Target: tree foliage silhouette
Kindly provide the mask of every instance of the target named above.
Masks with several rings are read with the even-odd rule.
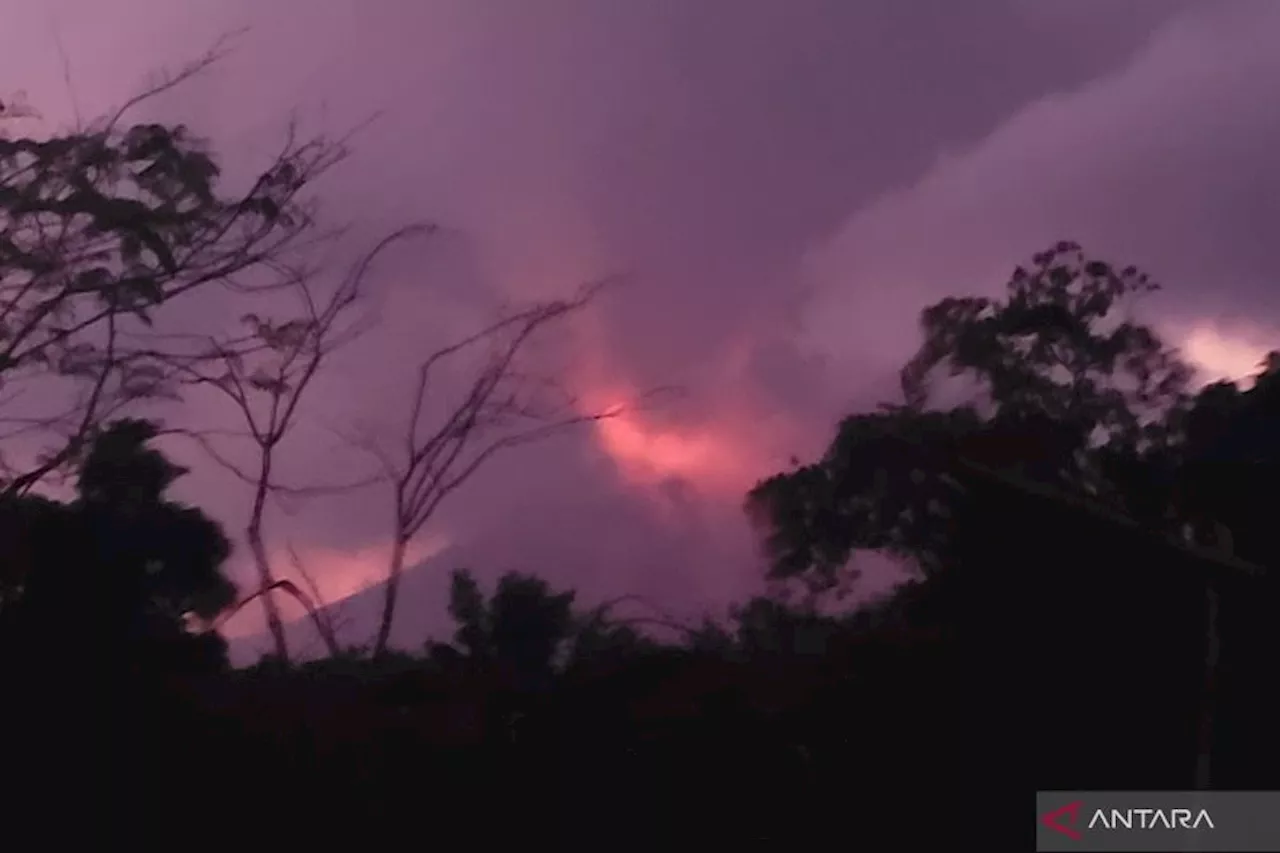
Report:
[[[1207,385],[1196,397],[1183,422],[1184,441],[1164,464],[1174,472],[1162,480],[1173,485],[1168,499],[1177,520],[1202,530],[1215,523],[1226,525],[1233,539],[1232,549],[1239,557],[1272,566],[1280,556],[1280,542],[1274,534],[1274,521],[1280,502],[1276,487],[1280,466],[1280,354],[1271,352],[1246,388],[1227,381]]]
[[[199,639],[191,630],[193,622],[209,621],[235,600],[235,587],[221,570],[231,547],[220,526],[197,509],[168,500],[164,493],[185,472],[148,445],[158,434],[155,426],[145,421],[123,420],[108,425],[95,438],[79,469],[76,499],[64,504],[37,497],[8,498],[5,505],[6,553],[23,555],[21,577],[9,578],[11,594],[2,613],[23,639],[43,650],[79,655],[90,653],[116,662],[152,659],[157,655],[202,654],[207,665],[226,652],[216,634]]]
[[[0,377],[11,391],[31,382],[41,385],[43,399],[56,399],[54,406],[23,411],[7,404],[6,423],[43,435],[47,447],[37,462],[8,458],[3,485],[7,494],[20,494],[76,461],[96,427],[138,399],[173,396],[173,362],[198,363],[207,358],[198,336],[158,328],[164,307],[194,292],[219,287],[249,291],[272,287],[279,263],[314,233],[312,205],[303,196],[312,182],[342,157],[342,148],[319,139],[300,141],[292,137],[244,193],[229,193],[220,185],[221,170],[207,144],[183,125],[123,124],[127,110],[202,71],[222,56],[216,49],[171,78],[165,79],[95,126],[47,138],[0,138]]]
[[[1124,315],[1131,301],[1158,287],[1143,273],[1090,258],[1076,243],[1062,242],[1035,256],[1032,268],[1015,270],[1003,301],[983,298],[947,298],[921,312],[924,343],[901,372],[904,403],[846,417],[821,461],[763,480],[748,496],[748,511],[763,531],[775,578],[801,578],[817,591],[833,589],[857,575],[849,560],[857,550],[879,550],[907,558],[928,574],[944,563],[955,496],[936,465],[940,459],[962,456],[1122,506],[1133,497],[1125,490],[1140,479],[1134,467],[1149,473],[1149,459],[1178,443],[1190,398],[1187,389],[1193,371],[1153,328]],[[945,410],[929,408],[939,371],[968,386],[968,403]]]
[[[575,594],[571,592],[555,593],[544,579],[519,573],[507,573],[500,578],[492,595],[487,600],[470,571],[458,570],[451,575],[449,613],[457,625],[454,642],[470,660],[478,664],[499,666],[521,680],[543,680],[551,675],[559,654],[571,636],[574,624],[572,606]]]

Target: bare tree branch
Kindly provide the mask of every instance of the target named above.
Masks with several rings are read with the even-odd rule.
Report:
[[[177,73],[160,72],[154,82],[129,99],[111,115],[106,123],[105,130],[110,133],[128,112],[141,104],[176,88],[192,78],[204,72],[231,53],[231,42],[248,32],[249,28],[245,27],[224,34],[201,56],[185,65]]]
[[[216,463],[253,488],[253,498],[245,531],[263,589],[270,590],[275,579],[266,543],[264,531],[268,497],[274,493],[315,494],[318,489],[301,487],[291,489],[276,481],[277,449],[295,427],[301,401],[329,355],[354,339],[348,319],[358,303],[374,262],[395,244],[411,237],[433,233],[429,226],[414,225],[396,230],[360,257],[324,300],[316,299],[311,271],[296,269],[291,272],[292,293],[300,304],[300,316],[281,321],[247,313],[242,320],[262,346],[232,349],[219,340],[211,340],[211,351],[223,357],[220,374],[180,361],[171,362],[188,383],[216,389],[235,409],[255,447],[256,469],[248,472],[227,458],[208,437],[192,430],[181,433],[195,440]],[[277,605],[268,593],[262,597],[277,654],[283,661],[288,659],[287,639]]]
[[[212,439],[216,436],[226,439],[237,439],[256,444],[257,440],[245,431],[195,429],[166,427],[158,430],[157,435],[174,435],[192,440],[216,464],[245,485],[256,486],[259,478],[229,459]],[[327,484],[291,485],[274,480],[267,484],[268,493],[297,498],[311,498],[345,494],[383,482],[384,477],[378,473],[342,483]]]
[[[61,450],[51,455],[35,468],[11,480],[7,489],[9,495],[16,496],[25,494],[49,473],[57,469],[80,454],[91,435],[94,425],[99,421],[99,408],[108,382],[116,369],[115,352],[117,337],[116,313],[114,311],[107,316],[107,343],[101,366],[86,403],[82,408],[82,416],[77,427]]]
[[[483,465],[501,451],[538,441],[573,427],[615,417],[625,410],[621,405],[600,411],[581,411],[575,399],[556,381],[534,379],[516,367],[518,359],[529,340],[539,331],[584,309],[602,290],[619,280],[607,279],[584,286],[570,299],[547,301],[509,314],[474,334],[429,354],[419,366],[400,452],[395,454],[368,436],[352,441],[377,459],[392,486],[394,504],[392,542],[378,631],[373,646],[374,655],[385,655],[396,610],[399,588],[409,547],[446,498],[470,479]],[[490,356],[474,377],[461,402],[447,411],[439,428],[429,431],[425,425],[434,371],[445,360],[483,344],[490,347]]]
[[[38,383],[43,389],[87,381],[91,387],[74,412],[31,416],[21,432],[29,435],[39,431],[58,436],[58,445],[43,452],[34,467],[8,476],[0,494],[22,494],[66,467],[107,412],[118,411],[131,401],[173,397],[173,363],[183,361],[187,380],[198,365],[261,341],[224,340],[220,353],[192,353],[193,338],[152,329],[156,312],[181,296],[212,285],[247,294],[297,286],[297,267],[285,257],[333,235],[315,231],[314,205],[301,195],[314,180],[346,156],[345,147],[322,139],[300,140],[291,125],[277,157],[244,194],[226,199],[216,193],[217,166],[203,144],[182,128],[154,124],[123,128],[122,118],[138,104],[177,87],[227,55],[232,32],[194,62],[151,85],[94,128],[47,140],[0,140],[0,381],[11,404],[18,383]],[[83,367],[111,346],[111,376],[101,376]],[[81,426],[63,435],[74,417]]]
[[[63,42],[60,28],[54,20],[52,28],[55,42],[62,68],[64,82],[72,108],[76,132],[83,130],[83,121],[79,101],[73,81],[71,63]]]
[[[294,547],[290,544],[288,549],[292,565],[309,589],[312,603],[309,613],[316,629],[331,656],[337,657],[341,651],[330,606],[324,602],[324,598],[314,578],[307,568]]]
[[[220,630],[223,625],[247,605],[260,598],[268,601],[271,591],[280,590],[287,593],[303,606],[308,613],[323,639],[326,635],[325,620],[320,616],[315,602],[293,582],[287,579],[278,579],[264,585],[235,604],[219,615],[210,627],[214,630]]]

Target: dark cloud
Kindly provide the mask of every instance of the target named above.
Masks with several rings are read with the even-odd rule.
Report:
[[[1065,236],[1122,263],[1138,263],[1166,283],[1167,291],[1150,306],[1179,330],[1208,313],[1236,323],[1266,324],[1278,309],[1269,236],[1280,224],[1276,202],[1280,173],[1271,154],[1280,140],[1280,126],[1267,94],[1280,71],[1273,45],[1280,28],[1275,5],[1225,4],[1205,7],[1162,28],[1127,64],[1074,90],[1047,97],[1019,111],[978,144],[856,212],[836,236],[813,254],[814,288],[822,295],[810,305],[808,327],[824,351],[842,351],[844,365],[869,356],[898,358],[908,347],[915,308],[952,291],[996,293],[1012,268],[1037,249]],[[858,334],[850,341],[846,318],[856,318]]]

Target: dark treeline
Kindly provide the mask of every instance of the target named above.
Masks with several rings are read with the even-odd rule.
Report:
[[[73,388],[73,416],[43,424],[56,442],[26,469],[8,460],[0,500],[0,631],[8,823],[13,832],[66,830],[260,842],[279,831],[295,845],[351,829],[363,843],[455,844],[523,841],[611,849],[655,842],[837,844],[872,850],[952,848],[959,840],[1018,850],[1029,840],[1031,794],[1039,788],[1278,788],[1272,675],[1276,597],[1273,477],[1280,411],[1280,358],[1269,359],[1250,383],[1194,387],[1190,366],[1129,309],[1155,285],[1137,269],[1115,267],[1064,241],[1015,271],[1001,299],[949,298],[923,311],[920,351],[902,370],[903,401],[845,418],[823,458],[761,481],[745,503],[769,556],[773,594],[742,604],[727,622],[680,626],[673,641],[527,574],[507,574],[489,591],[459,568],[447,602],[457,633],[412,653],[387,648],[384,629],[368,649],[342,649],[319,601],[310,613],[331,654],[305,664],[291,659],[279,632],[276,653],[249,670],[231,669],[217,619],[278,583],[265,555],[262,499],[246,527],[263,587],[238,591],[223,572],[232,541],[216,522],[168,494],[183,471],[154,446],[166,427],[128,408],[213,383],[243,407],[265,462],[286,433],[300,383],[287,365],[319,363],[331,315],[319,311],[291,324],[254,317],[246,351],[165,350],[142,336],[187,289],[224,282],[283,251],[313,220],[295,196],[329,159],[306,145],[285,154],[244,198],[219,196],[214,161],[181,128],[118,126],[119,116],[100,127],[51,141],[0,140],[0,379]],[[914,571],[913,579],[884,601],[843,608],[867,551],[893,555]],[[393,539],[406,545],[447,491],[407,497]],[[285,421],[254,422],[249,390],[264,392]],[[235,367],[266,351],[287,364],[272,374]],[[391,565],[384,628],[390,624],[401,565]],[[529,329],[567,308],[558,303],[522,318]],[[964,405],[939,406],[938,384],[948,383]],[[260,499],[277,488],[265,463],[255,491]],[[504,376],[510,358],[476,381]],[[56,240],[36,224],[66,225]]]

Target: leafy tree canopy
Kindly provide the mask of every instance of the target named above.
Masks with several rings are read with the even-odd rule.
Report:
[[[821,460],[766,479],[750,492],[747,509],[763,533],[774,579],[800,579],[816,592],[840,588],[857,575],[849,560],[859,550],[877,550],[906,558],[928,574],[944,565],[957,494],[944,474],[957,457],[1029,477],[1083,495],[1156,524],[1173,524],[1189,507],[1176,502],[1178,477],[1190,452],[1198,452],[1224,419],[1236,422],[1237,388],[1217,385],[1191,396],[1192,369],[1152,327],[1133,318],[1134,301],[1158,288],[1143,272],[1089,257],[1076,243],[1061,242],[1014,271],[1003,298],[947,298],[921,312],[922,345],[900,374],[905,403],[847,417]],[[932,405],[939,378],[964,383],[970,394],[964,405],[941,409]]]
[[[457,625],[455,644],[473,661],[507,667],[519,677],[542,677],[551,674],[557,656],[573,631],[573,592],[554,593],[544,579],[518,573],[507,573],[500,578],[495,590],[487,600],[472,574],[464,569],[452,573],[448,611]]]
[[[72,405],[59,398],[57,410],[23,411],[23,418],[44,420],[45,432],[59,439],[34,468],[10,459],[1,484],[7,493],[22,494],[53,472],[74,466],[93,429],[137,399],[173,396],[188,367],[224,353],[205,354],[160,318],[159,309],[181,296],[217,286],[247,292],[276,285],[293,251],[313,229],[313,210],[302,194],[311,181],[343,155],[340,149],[319,140],[289,142],[245,192],[230,192],[222,184],[219,166],[207,144],[184,126],[153,123],[126,124],[123,111],[92,127],[45,138],[0,138],[0,382],[11,390],[21,383],[39,383],[44,391],[67,386]],[[131,105],[173,86],[217,60],[211,54],[168,82],[132,101]]]
[[[77,498],[65,504],[38,497],[10,497],[0,509],[0,525],[5,531],[4,545],[9,567],[3,616],[30,641],[49,649],[82,649],[133,655],[141,648],[193,642],[188,629],[190,620],[210,620],[233,602],[237,591],[222,569],[231,545],[218,524],[198,510],[166,499],[165,492],[182,471],[149,445],[158,430],[146,421],[124,420],[107,425],[96,437],[80,466]]]

